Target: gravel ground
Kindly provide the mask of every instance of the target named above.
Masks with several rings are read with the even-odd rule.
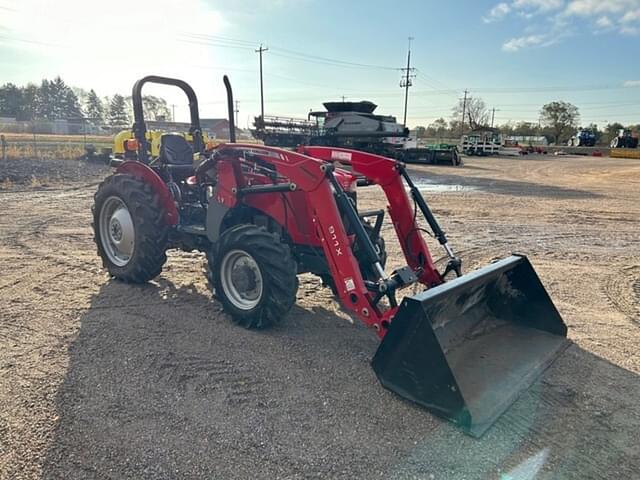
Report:
[[[163,275],[145,286],[130,286],[111,281],[100,267],[91,238],[90,209],[96,181],[105,173],[103,167],[90,166],[79,176],[59,174],[56,188],[13,187],[0,193],[0,479],[37,478],[171,478],[554,479],[640,478],[640,447],[636,438],[640,423],[640,228],[640,162],[630,160],[574,157],[468,159],[465,168],[413,167],[415,177],[421,179],[436,214],[470,270],[513,251],[527,253],[568,325],[572,346],[514,405],[480,441],[381,388],[368,364],[377,347],[376,335],[357,324],[350,324],[315,276],[302,276],[297,305],[281,325],[267,332],[250,332],[233,326],[207,292],[200,255],[172,251]],[[363,206],[382,206],[381,196],[369,187],[360,194]],[[399,249],[391,240],[391,225],[384,225],[392,265],[399,262]],[[42,168],[44,178],[59,167],[34,163],[21,168]]]

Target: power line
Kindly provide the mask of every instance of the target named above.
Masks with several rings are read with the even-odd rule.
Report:
[[[216,35],[208,34],[202,34],[187,32],[183,32],[179,34],[185,37],[189,37],[202,40],[203,41],[209,41],[222,42],[231,44],[235,44],[245,46],[252,49],[256,42],[238,39]]]
[[[326,65],[340,66],[344,67],[374,69],[397,71],[399,68],[387,66],[355,62],[325,57],[271,45],[272,54],[278,56],[296,60],[305,61]],[[183,34],[184,42],[216,46],[225,48],[252,49],[256,42],[252,42],[215,35],[187,34]]]
[[[430,76],[425,73],[420,69],[416,69],[416,72],[418,80],[422,80],[422,82],[432,88],[439,89],[448,89],[449,86],[438,80]]]
[[[315,55],[298,52],[280,47],[272,47],[273,50],[280,52],[284,52],[289,55],[303,57],[310,60],[316,60],[324,62],[333,63],[337,65],[352,67],[385,70],[395,71],[400,70],[399,68],[387,66],[354,62],[334,59]]]
[[[253,48],[244,46],[229,44],[214,42],[207,41],[194,39],[179,39],[180,42],[199,45],[210,46],[235,49],[244,50],[250,51]]]
[[[505,94],[530,93],[547,93],[578,92],[595,91],[599,90],[604,91],[627,90],[631,90],[635,87],[628,87],[612,85],[590,85],[585,86],[569,86],[563,87],[559,86],[549,87],[539,87],[513,88],[507,87],[485,88],[479,87],[470,89],[478,93]],[[448,89],[446,90],[414,91],[414,95],[441,95],[459,92],[461,89]]]

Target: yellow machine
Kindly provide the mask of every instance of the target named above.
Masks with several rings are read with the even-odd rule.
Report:
[[[112,153],[115,158],[120,159],[126,159],[135,158],[137,154],[138,146],[132,130],[122,130],[114,136]],[[169,133],[155,130],[145,132],[145,137],[150,145],[150,156],[153,158],[158,156],[160,152],[160,146],[162,135],[179,135],[185,138],[191,145],[193,141],[193,137],[191,134],[182,132],[174,133]],[[203,141],[205,145],[206,150],[210,150],[215,146],[215,142],[212,141],[205,132],[202,132]]]

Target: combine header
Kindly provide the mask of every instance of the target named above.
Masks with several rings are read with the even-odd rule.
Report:
[[[415,139],[410,139],[409,129],[398,123],[394,116],[374,114],[377,105],[369,101],[349,102],[324,102],[325,111],[311,111],[307,120],[275,117],[256,117],[254,121],[255,128],[252,132],[255,138],[262,140],[268,146],[274,146],[295,148],[299,145],[326,146],[351,149],[383,156],[409,163],[444,164],[457,166],[463,164],[456,145],[439,144],[420,147]]]
[[[208,257],[208,278],[217,297],[234,322],[247,328],[265,328],[281,321],[296,301],[297,275],[308,271],[321,277],[347,311],[375,331],[382,342],[371,364],[384,387],[454,422],[471,435],[480,435],[542,372],[567,345],[565,325],[527,258],[518,254],[463,275],[462,264],[402,162],[369,153],[335,147],[301,146],[296,152],[278,148],[235,143],[231,86],[226,77],[231,141],[206,152],[201,137],[196,95],[186,82],[160,77],[145,77],[133,87],[135,122],[133,131],[138,147],[136,158],[118,162],[116,172],[100,186],[95,196],[94,215],[95,240],[105,268],[115,277],[126,282],[146,282],[161,273],[167,249],[202,250]],[[142,113],[141,88],[149,82],[177,86],[187,93],[192,114],[191,144],[183,136],[167,134],[161,138],[158,156],[152,156]],[[358,185],[379,185],[387,199],[387,210],[407,264],[389,273],[385,268],[385,242],[380,235],[386,210],[361,211],[357,203]],[[425,229],[420,216],[449,259],[444,272],[437,269],[422,233]],[[403,298],[401,292],[420,283],[423,292]],[[336,162],[350,167],[350,171],[336,166]]]

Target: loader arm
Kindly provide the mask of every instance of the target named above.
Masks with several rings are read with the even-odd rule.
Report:
[[[338,162],[351,166],[354,172],[365,177],[368,183],[379,185],[384,192],[388,202],[388,210],[407,263],[418,275],[420,282],[429,287],[443,283],[442,275],[438,271],[434,263],[428,247],[421,234],[422,229],[417,222],[416,213],[416,206],[408,195],[403,182],[401,172],[402,164],[394,160],[385,157],[358,151],[328,147],[315,147],[301,146],[298,152],[329,162]]]

